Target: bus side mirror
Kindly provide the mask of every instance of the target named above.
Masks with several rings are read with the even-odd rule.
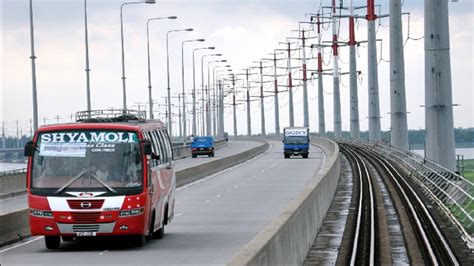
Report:
[[[35,146],[33,142],[33,140],[32,142],[31,140],[27,142],[24,149],[24,156],[29,157],[33,156],[35,150]]]
[[[144,140],[143,146],[144,154],[147,155],[152,155],[152,149],[151,142],[147,140],[145,142]]]

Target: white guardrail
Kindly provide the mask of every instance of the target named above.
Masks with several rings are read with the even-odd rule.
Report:
[[[388,160],[396,162],[410,180],[420,188],[422,192],[433,204],[437,206],[440,213],[444,217],[458,230],[463,240],[470,249],[474,249],[474,240],[473,236],[474,230],[474,223],[473,219],[474,213],[474,183],[460,175],[445,168],[417,154],[403,148],[391,146],[387,144],[379,142],[354,141],[342,140],[337,141],[357,146],[375,152],[384,158]]]

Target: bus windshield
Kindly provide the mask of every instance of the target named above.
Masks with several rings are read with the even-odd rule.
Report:
[[[53,189],[56,194],[69,191],[81,191],[98,189],[117,194],[127,188],[138,188],[143,187],[142,165],[137,133],[121,131],[105,131],[96,130],[92,131],[75,131],[45,132],[39,134],[35,153],[32,160],[31,189]]]

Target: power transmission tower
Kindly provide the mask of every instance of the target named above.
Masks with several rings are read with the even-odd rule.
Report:
[[[401,14],[401,0],[390,0],[390,92],[391,106],[390,110],[391,122],[391,145],[408,148],[408,131],[406,106],[405,83],[404,58],[403,35]]]
[[[450,61],[448,1],[444,0],[425,0],[424,16],[425,38],[425,114],[426,140],[426,157],[443,166],[450,170],[455,171],[455,153],[454,130],[451,74]]]

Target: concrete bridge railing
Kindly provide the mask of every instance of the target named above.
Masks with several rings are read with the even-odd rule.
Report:
[[[227,264],[231,265],[302,265],[314,241],[329,208],[335,193],[339,179],[340,173],[340,161],[339,148],[337,144],[329,139],[319,138],[312,139],[312,144],[320,148],[326,154],[326,162],[321,170],[306,186],[303,192],[277,217],[268,225]]]

